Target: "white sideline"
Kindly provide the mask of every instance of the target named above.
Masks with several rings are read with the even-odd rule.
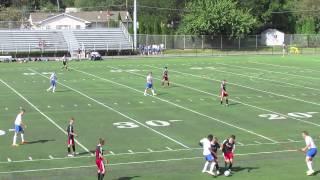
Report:
[[[175,106],[188,111],[199,115],[213,120],[221,123],[235,128],[246,132],[268,140],[272,142],[277,142],[277,141],[262,135],[246,129],[223,121],[218,119],[204,114],[194,110],[188,108],[177,104],[167,100],[160,98],[156,96],[152,96],[152,97],[164,102],[168,103]],[[73,70],[89,75],[94,77],[111,83],[116,84],[120,86],[125,87],[129,89],[133,90],[139,93],[144,93],[144,92],[131,87],[123,84],[118,83],[108,79],[97,76],[93,74],[89,73],[76,69],[73,68]],[[116,69],[118,68],[113,68]]]
[[[60,130],[66,135],[67,135],[67,132],[53,120],[44,113],[33,104],[21,94],[12,87],[5,82],[1,79],[0,80],[0,81],[10,89],[21,98],[25,101],[32,107],[48,120],[50,122]],[[77,140],[75,138],[75,142],[83,149],[87,152],[90,152],[90,150],[83,145]]]
[[[22,170],[12,171],[6,171],[0,172],[0,174],[22,173],[33,172],[48,171],[63,170],[74,169],[87,168],[96,167],[96,165],[89,165],[85,166],[75,166],[63,167],[55,168],[37,169]],[[188,158],[184,158],[166,159],[157,160],[147,161],[136,161],[132,162],[116,163],[107,164],[107,166],[118,166],[123,165],[142,164],[152,163],[163,162],[168,162],[177,161],[188,160],[201,159],[204,157],[192,157]],[[271,154],[278,153],[293,152],[297,152],[297,150],[293,150],[287,149],[289,150],[276,151],[272,151],[260,152],[252,153],[236,154],[236,156],[243,156],[254,155]]]
[[[261,80],[272,82],[274,82],[278,84],[284,84],[290,86],[302,88],[307,89],[318,91],[320,91],[320,89],[310,87],[306,86],[304,86],[296,84],[290,83],[279,81],[277,81],[269,79],[257,77],[255,76],[247,75],[239,73],[235,73],[228,71],[228,72],[226,71],[214,69],[210,69],[210,70],[220,72],[231,74],[247,77]]]
[[[294,100],[306,103],[320,106],[320,104],[318,103],[313,102],[300,99],[287,96],[276,93],[271,92],[267,91],[254,88],[251,87],[238,84],[229,82],[229,84],[230,84],[241,87],[248,89],[254,90],[255,91],[262,92],[267,94],[271,94],[275,96],[283,97],[285,98]],[[196,77],[205,79],[214,81],[219,82],[222,80],[219,80],[207,77],[196,75],[188,73],[176,71],[175,70],[171,70],[171,72],[174,72],[182,74]],[[146,66],[153,67],[155,66],[146,65]]]
[[[238,100],[233,99],[229,99],[231,100],[238,103],[257,109],[265,111],[276,114],[298,121],[308,124],[314,125],[320,127],[320,124],[315,123],[308,121],[293,117],[280,113],[270,110],[256,106],[245,103]],[[204,91],[194,88],[180,84],[172,82],[171,83],[171,84],[175,84],[179,86],[183,87],[196,91],[206,94],[211,95],[218,97],[219,97],[218,95],[208,92]],[[177,73],[186,74],[192,76],[198,77],[199,78],[203,78],[203,77],[187,73],[185,73],[177,71],[172,71]],[[159,69],[162,69],[154,66],[153,66],[149,66],[151,67]],[[141,76],[143,75],[138,74]],[[130,73],[132,73],[131,71]],[[157,79],[156,77],[155,79]]]
[[[116,110],[109,106],[108,106],[101,102],[93,98],[92,98],[85,94],[75,89],[60,82],[57,83],[59,84],[75,92],[76,92],[81,95],[97,103],[98,104],[102,105],[102,106],[107,108],[112,111],[132,121],[133,121],[138,124],[154,132],[155,133],[160,135],[180,145],[185,148],[189,148],[188,146],[160,132],[138,121],[124,114],[119,111]],[[41,76],[46,78],[49,79],[48,77],[32,69],[28,69],[31,71],[40,75]]]
[[[170,147],[166,147],[166,149],[164,150],[154,150],[153,152],[147,151],[133,152],[117,153],[117,154],[112,151],[109,151],[109,154],[106,154],[105,157],[118,156],[130,155],[147,154],[161,153],[174,152],[187,151],[200,150],[203,148],[193,148],[185,149],[187,148],[181,149],[171,149]],[[74,159],[91,158],[92,156],[93,155],[81,156],[76,156],[71,158],[69,157],[54,157],[51,155],[46,159],[33,159],[32,161],[28,160],[10,160],[9,162],[5,161],[0,162],[0,164],[16,163],[33,162],[59,160]],[[271,145],[291,144],[305,142],[302,140],[298,140],[300,141],[294,140],[290,141],[286,141],[274,143],[263,143],[259,144],[255,143],[247,144],[239,143],[239,141],[237,141],[238,147],[260,146]]]

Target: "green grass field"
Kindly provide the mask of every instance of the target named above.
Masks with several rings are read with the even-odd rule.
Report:
[[[154,58],[116,59],[97,62],[70,62],[71,71],[61,71],[61,63],[53,62],[41,62],[21,64],[16,63],[0,64],[0,95],[1,99],[0,114],[0,129],[6,133],[0,136],[0,180],[76,179],[96,179],[96,169],[94,159],[89,151],[94,150],[99,137],[105,138],[107,142],[104,148],[107,152],[106,157],[110,161],[105,179],[129,180],[134,179],[148,180],[213,179],[209,175],[200,173],[204,162],[201,149],[198,145],[199,140],[211,133],[223,140],[231,134],[237,135],[237,143],[234,169],[235,173],[230,177],[219,176],[215,178],[222,179],[264,180],[277,179],[286,180],[319,179],[319,174],[308,178],[305,173],[307,169],[304,160],[304,154],[295,150],[305,145],[301,135],[301,130],[307,130],[319,143],[320,113],[320,59],[316,56],[292,56],[283,58],[279,56],[229,56],[231,57],[179,58]],[[11,147],[13,134],[7,130],[13,128],[13,123],[20,106],[26,109],[24,120],[27,125],[25,137],[29,144]],[[66,157],[67,153],[65,129],[71,116],[75,117],[75,131],[79,135],[77,147],[78,156],[70,158]],[[227,80],[231,103],[229,107],[221,106],[218,98],[220,83],[223,78]],[[153,71],[157,96],[143,96],[146,74]],[[59,82],[56,93],[45,92],[49,85],[48,73],[53,71],[57,72]],[[160,82],[163,66],[168,66],[171,83],[171,87],[161,87]],[[320,169],[320,161],[317,157],[314,162],[315,171]],[[223,166],[221,155],[219,164]]]

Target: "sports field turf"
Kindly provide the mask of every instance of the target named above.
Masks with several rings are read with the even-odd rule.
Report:
[[[319,179],[319,174],[309,178],[305,174],[307,169],[304,160],[304,154],[295,150],[305,145],[301,135],[301,130],[307,130],[319,143],[320,117],[320,60],[318,56],[291,56],[283,58],[279,56],[232,56],[228,57],[149,58],[117,59],[95,62],[70,62],[71,71],[62,71],[60,62],[39,62],[20,64],[16,63],[0,64],[0,95],[1,99],[0,114],[0,130],[6,131],[5,135],[0,136],[0,180],[15,179],[62,179],[96,179],[96,170],[94,159],[89,151],[94,150],[99,137],[105,138],[107,142],[104,148],[108,152],[106,156],[110,163],[107,167],[106,179],[118,179],[122,180],[141,179],[148,180],[213,179],[209,175],[200,173],[204,162],[198,143],[200,139],[211,133],[223,140],[231,134],[236,134],[237,143],[234,169],[235,173],[230,177],[219,176],[218,179],[231,179],[262,180],[279,179],[284,180]],[[11,147],[13,134],[7,130],[13,128],[14,119],[20,107],[26,108],[24,120],[27,125],[25,137],[29,144]],[[66,137],[65,132],[70,116],[75,117],[75,131],[79,134],[77,148],[78,156],[71,158],[66,157]],[[230,107],[221,106],[218,98],[220,85],[222,79],[227,79],[230,98]],[[146,74],[153,71],[157,96],[143,96]],[[58,82],[57,93],[45,92],[49,85],[48,72],[57,71]],[[160,82],[163,66],[168,66],[171,87],[161,87]],[[320,159],[316,158],[314,162],[315,171],[320,169]],[[223,166],[222,158],[220,154],[220,165]]]

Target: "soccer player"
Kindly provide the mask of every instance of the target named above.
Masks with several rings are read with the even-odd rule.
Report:
[[[62,69],[64,69],[68,70],[67,59],[65,54],[62,58],[62,61],[63,65]]]
[[[147,96],[147,90],[150,89],[151,89],[151,91],[154,97],[156,94],[153,88],[153,81],[152,72],[150,72],[147,76],[146,80],[147,79],[146,89],[145,87],[144,95]]]
[[[24,144],[26,143],[24,139],[24,128],[26,128],[26,125],[23,123],[22,118],[25,113],[25,110],[23,109],[21,109],[19,114],[17,115],[14,123],[15,129],[15,133],[13,138],[13,142],[12,146],[18,146],[18,144],[16,144],[16,143],[17,136],[20,132],[21,138],[22,143],[20,144]]]
[[[231,167],[232,169],[234,155],[235,147],[235,135],[231,135],[229,138],[224,141],[223,142],[222,146],[222,150],[224,157],[225,165],[225,169],[228,169],[231,173]],[[229,163],[229,167],[228,165]]]
[[[78,135],[74,132],[74,128],[73,125],[75,120],[72,116],[69,121],[69,124],[67,128],[67,133],[68,137],[67,144],[68,153],[68,157],[72,157],[76,155],[75,144],[75,142],[74,137]],[[73,153],[71,153],[71,148],[72,146]]]
[[[52,88],[52,92],[54,93],[56,88],[56,85],[57,77],[55,72],[53,72],[50,77],[50,87],[46,90],[49,92]]]
[[[305,140],[306,146],[300,150],[306,153],[306,162],[308,169],[309,170],[305,173],[309,176],[313,175],[315,171],[313,170],[312,163],[313,159],[317,153],[317,148],[312,138],[307,131],[303,131],[302,134],[302,135]]]
[[[211,153],[214,158],[215,164],[215,169],[217,170],[216,172],[218,176],[220,173],[219,169],[220,169],[218,162],[218,154],[217,152],[221,147],[218,141],[218,138],[216,137],[214,137],[212,143],[211,141],[211,145],[212,153]]]
[[[215,165],[214,157],[212,156],[212,152],[211,143],[213,139],[213,135],[209,134],[206,138],[201,139],[199,144],[203,149],[203,154],[204,156],[206,161],[204,166],[202,172],[203,173],[207,172],[208,173],[211,175],[215,176],[215,173],[213,172]],[[209,164],[210,166],[209,171],[207,171]]]
[[[103,180],[105,173],[105,165],[104,161],[103,152],[102,146],[104,145],[105,141],[104,139],[100,138],[99,139],[99,144],[97,145],[95,153],[96,157],[96,162],[98,174],[98,180]]]
[[[222,106],[223,102],[223,99],[225,99],[227,107],[229,105],[228,100],[228,94],[226,90],[226,80],[223,80],[221,84],[221,88],[220,101]]]
[[[169,86],[169,80],[168,73],[168,69],[169,68],[165,67],[163,72],[162,81],[162,86],[164,86],[165,82],[167,82],[167,86]]]

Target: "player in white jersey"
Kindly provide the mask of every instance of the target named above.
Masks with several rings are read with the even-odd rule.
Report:
[[[303,131],[302,134],[302,135],[305,140],[306,146],[300,150],[306,153],[306,163],[308,168],[307,175],[310,176],[314,174],[316,172],[313,169],[312,165],[312,161],[315,156],[317,153],[317,148],[312,138],[307,131]]]
[[[201,139],[199,144],[203,149],[203,156],[204,156],[206,161],[202,171],[204,173],[206,172],[210,174],[211,175],[215,176],[216,175],[213,171],[215,166],[215,163],[214,158],[212,154],[213,151],[211,146],[213,139],[213,135],[209,134],[206,138]],[[209,164],[210,166],[209,171],[207,171]]]
[[[146,80],[147,81],[146,86],[144,93],[145,96],[147,96],[147,90],[150,89],[154,97],[156,94],[153,88],[153,81],[152,72],[150,72],[147,77]]]
[[[24,139],[24,128],[26,127],[24,123],[22,121],[22,116],[24,115],[25,111],[24,109],[21,109],[20,113],[16,116],[15,123],[14,121],[15,133],[13,138],[13,142],[12,146],[18,146],[18,144],[16,144],[17,135],[20,133],[21,135],[21,139],[22,143],[20,144],[24,144],[26,143]]]
[[[52,88],[52,92],[55,92],[56,87],[57,77],[55,72],[53,72],[50,77],[50,87],[46,90],[49,92]]]

